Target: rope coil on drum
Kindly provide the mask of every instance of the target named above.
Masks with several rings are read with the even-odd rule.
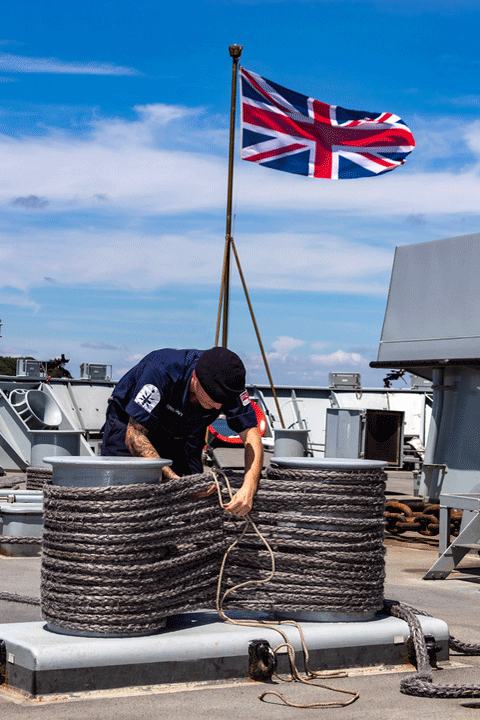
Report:
[[[50,469],[43,467],[35,467],[31,466],[26,469],[26,490],[43,490],[44,486],[52,483],[53,471]]]
[[[163,627],[167,616],[213,604],[219,567],[225,548],[221,513],[215,503],[194,496],[211,486],[211,476],[202,474],[157,484],[142,483],[104,487],[84,488],[49,485],[44,488],[44,523],[41,592],[42,613],[52,629],[80,634],[126,636],[156,633]]]
[[[266,585],[231,591],[228,602],[229,607],[286,613],[319,613],[337,615],[372,616],[382,609],[385,570],[384,525],[384,495],[386,476],[383,470],[349,471],[280,469],[269,466],[261,482],[250,517],[259,527],[274,552],[276,573],[272,580]],[[253,578],[265,576],[270,567],[270,556],[259,536],[246,533],[242,542],[231,554],[225,576],[226,587],[230,588]],[[238,521],[226,517],[225,524],[227,536],[234,536]],[[232,475],[232,484],[238,484],[240,478]]]

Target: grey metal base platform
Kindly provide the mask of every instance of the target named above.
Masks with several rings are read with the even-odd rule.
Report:
[[[284,641],[275,629],[239,626],[221,621],[214,611],[187,614],[169,618],[166,628],[158,634],[146,637],[101,639],[57,634],[47,630],[44,622],[0,624],[0,640],[3,648],[5,684],[32,697],[55,694],[138,686],[248,678],[248,646],[253,639],[266,639],[273,649]],[[409,636],[408,624],[399,619],[380,615],[369,622],[300,623],[310,656],[310,667],[316,670],[408,664],[406,643]],[[448,645],[449,631],[446,623],[435,618],[419,616],[424,634],[433,635],[440,650],[437,656],[439,661],[448,660]],[[301,639],[295,626],[284,624],[280,626],[297,652],[297,665],[302,669]],[[289,672],[287,654],[279,656],[279,672]],[[259,620],[268,617],[256,615]]]

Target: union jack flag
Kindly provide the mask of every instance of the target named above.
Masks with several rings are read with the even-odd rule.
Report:
[[[410,129],[398,116],[390,113],[367,112],[348,110],[339,106],[326,104],[285,88],[241,67],[242,119],[242,159],[279,170],[317,178],[345,179],[378,175],[394,169],[403,163],[416,144]]]

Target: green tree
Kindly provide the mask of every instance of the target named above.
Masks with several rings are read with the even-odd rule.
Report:
[[[16,368],[17,358],[13,357],[5,356],[0,356],[0,375],[16,376]]]

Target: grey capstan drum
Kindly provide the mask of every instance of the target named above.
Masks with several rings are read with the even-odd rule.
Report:
[[[267,577],[272,565],[271,558],[260,538],[250,532],[231,552],[226,570],[227,582],[232,589],[226,600],[226,608],[267,612],[279,619],[319,622],[367,621],[374,618],[383,609],[385,563],[384,526],[386,463],[381,461],[300,457],[273,457],[263,474],[250,516],[272,548],[275,562],[275,574],[267,583],[261,581]]]
[[[162,468],[171,464],[171,460],[133,457],[99,456],[85,456],[50,457],[43,457],[43,462],[53,466],[53,485],[76,487],[105,487],[117,485],[127,485],[139,483],[158,483]]]
[[[47,457],[43,460],[53,466],[53,483],[44,487],[44,515],[41,596],[42,613],[49,630],[63,634],[98,637],[125,637],[153,634],[164,627],[165,620],[161,612],[149,613],[155,568],[165,543],[156,536],[158,521],[154,500],[163,467],[170,464],[169,460],[126,457]]]

